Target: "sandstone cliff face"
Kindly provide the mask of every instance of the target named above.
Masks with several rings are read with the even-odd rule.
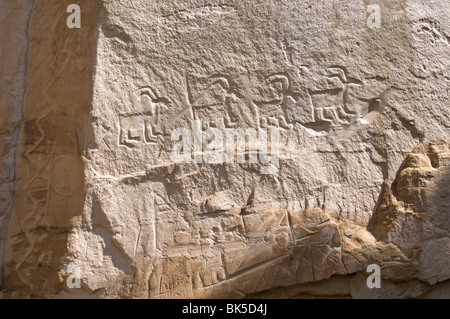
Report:
[[[377,298],[450,297],[450,151],[449,146],[450,10],[437,1],[380,1],[380,28],[368,24],[368,1],[138,1],[29,1],[7,1],[0,11],[0,27],[11,31],[1,35],[0,172],[0,289],[2,297],[93,298],[275,298],[308,297]],[[66,24],[68,6],[74,2],[81,6],[81,29],[69,29]],[[366,284],[368,264],[381,266],[381,288],[369,289]],[[67,283],[76,267],[81,288],[70,288]],[[251,137],[243,144],[227,138],[241,131]],[[252,131],[260,140],[251,140]]]

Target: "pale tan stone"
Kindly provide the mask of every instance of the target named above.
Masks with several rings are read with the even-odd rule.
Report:
[[[449,9],[438,1],[380,2],[382,16],[380,28],[368,28],[366,2],[352,0],[334,5],[330,2],[213,1],[80,0],[82,29],[69,29],[66,24],[68,1],[9,1],[0,6],[0,58],[1,82],[0,109],[0,289],[2,298],[255,298],[394,298],[447,297],[450,277],[449,113],[450,47]],[[265,161],[264,152],[248,140],[240,147],[222,140],[224,154],[231,149],[243,155],[243,163],[222,157],[215,163],[194,160],[197,155],[218,155],[204,148],[184,158],[189,162],[175,163],[171,152],[178,141],[171,140],[173,130],[184,128],[193,140],[196,120],[201,130],[214,129],[225,137],[227,130],[280,130],[279,163]],[[366,284],[368,264],[381,266],[382,289],[369,289]],[[69,264],[79,267],[81,288],[70,288],[66,283],[72,274]],[[277,145],[272,139],[264,144],[270,148]]]

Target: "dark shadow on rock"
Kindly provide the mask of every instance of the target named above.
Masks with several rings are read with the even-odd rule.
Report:
[[[84,157],[87,157],[86,150],[92,146],[94,138],[90,110],[93,97],[93,77],[97,52],[99,0],[93,1],[82,1],[83,16],[81,29],[69,29],[66,24],[68,6],[73,1],[34,1],[28,28],[28,61],[26,77],[27,85],[23,110],[23,118],[16,156],[16,184],[15,205],[9,225],[9,232],[5,246],[5,256],[4,282],[2,298],[49,298],[62,289],[66,288],[64,274],[66,270],[69,237],[76,223],[80,220],[85,202]]]

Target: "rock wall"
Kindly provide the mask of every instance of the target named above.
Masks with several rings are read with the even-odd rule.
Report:
[[[1,156],[0,167],[0,275],[0,287],[3,287],[3,271],[4,267],[3,260],[5,245],[10,217],[14,206],[14,199],[15,160],[18,138],[22,117],[22,109],[24,97],[27,57],[28,40],[27,35],[29,18],[32,2],[21,3],[12,1],[7,1],[2,7],[0,11],[0,25],[3,30],[16,30],[13,32],[2,32],[0,35],[0,77],[1,81],[0,90],[0,152]]]
[[[0,13],[1,26],[15,29],[0,42],[2,90],[0,109],[1,164],[0,289],[3,297],[100,298],[303,298],[307,297],[384,298],[450,297],[449,157],[450,10],[438,1],[276,1],[190,0],[180,1],[108,0],[8,2]],[[81,6],[81,29],[67,28],[67,6],[73,2]],[[368,265],[381,266],[381,288],[369,289],[366,283]],[[369,6],[377,3],[380,9],[380,27],[373,27]],[[68,285],[75,273],[80,280],[79,288]]]
[[[2,230],[7,234],[3,246],[3,294],[9,297],[45,297],[57,293],[65,283],[61,279],[60,272],[69,252],[67,247],[70,233],[76,219],[82,215],[85,188],[82,155],[88,147],[93,135],[89,112],[92,100],[94,67],[96,57],[98,2],[84,1],[83,12],[84,28],[77,30],[68,29],[66,23],[66,10],[71,1],[7,1],[3,23],[8,30],[5,34],[16,41],[13,46],[6,42],[1,42],[4,55],[2,77],[6,79],[1,96],[10,99],[1,105],[5,112],[14,112],[4,129],[11,130],[11,136],[1,140],[6,141],[3,154],[10,155],[3,160],[3,171],[12,175],[12,180],[4,182],[14,183],[6,197],[10,204],[2,221]]]

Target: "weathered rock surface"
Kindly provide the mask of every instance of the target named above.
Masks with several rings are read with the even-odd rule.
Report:
[[[148,1],[140,0],[6,1],[0,8],[0,28],[10,31],[0,34],[0,156],[0,290],[2,297],[101,298],[300,298],[323,297],[356,298],[450,298],[450,93],[450,9],[439,1],[379,1],[381,20],[380,29],[367,26],[369,1]],[[253,129],[263,140],[256,144],[250,141],[242,147],[226,139],[226,133]],[[74,1],[81,6],[81,29],[68,29],[66,8]],[[381,266],[381,288],[369,289],[366,284],[368,264]],[[70,264],[78,267],[81,288],[69,288]],[[173,151],[182,145],[183,161],[175,160]],[[178,132],[190,137],[183,145]],[[243,156],[225,158],[229,151]],[[198,131],[202,132],[203,143],[196,140]],[[278,143],[271,132],[279,132]],[[260,136],[266,129],[267,141]]]

